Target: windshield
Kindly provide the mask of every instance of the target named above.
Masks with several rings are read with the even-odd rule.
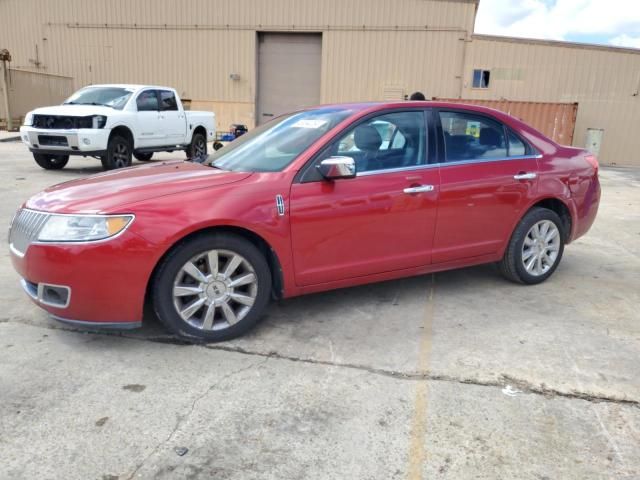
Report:
[[[132,89],[117,87],[89,87],[80,90],[67,99],[63,104],[94,105],[99,105],[111,107],[120,110],[124,107],[133,93]]]
[[[215,153],[211,155],[205,163],[220,169],[247,172],[273,172],[282,170],[323,135],[349,116],[353,111],[342,108],[322,108],[314,110],[300,112],[282,116],[243,135]]]

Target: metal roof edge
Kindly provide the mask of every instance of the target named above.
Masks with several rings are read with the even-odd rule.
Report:
[[[534,44],[537,45],[576,48],[590,50],[612,51],[618,53],[640,54],[640,49],[628,47],[623,47],[586,43],[539,39],[504,36],[497,35],[479,34],[474,33],[471,38],[481,40],[500,41],[512,43]]]

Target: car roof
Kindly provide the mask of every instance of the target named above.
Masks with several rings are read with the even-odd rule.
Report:
[[[153,85],[129,84],[95,84],[93,85],[87,85],[83,88],[93,87],[108,88],[108,87],[115,88],[124,88],[136,90],[147,89],[147,88],[152,89],[156,89],[173,90],[172,87]]]

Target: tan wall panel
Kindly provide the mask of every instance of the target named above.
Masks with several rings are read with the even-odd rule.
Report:
[[[385,89],[409,94],[417,90],[422,91],[428,97],[438,96],[449,97],[458,95],[460,84],[459,76],[462,63],[463,42],[459,39],[465,35],[458,32],[331,32],[323,33],[322,101],[326,103],[334,102],[360,101],[394,99],[385,96]]]
[[[9,69],[9,101],[12,118],[16,119],[23,118],[26,113],[39,106],[59,104],[65,99],[73,93],[73,79],[66,77],[36,73],[25,71]],[[6,113],[4,110],[4,100],[0,104],[0,119],[6,119]],[[0,87],[0,99],[3,93]]]
[[[200,100],[192,100],[190,108],[192,110],[214,111],[216,115],[216,131],[228,131],[231,124],[236,123],[244,124],[250,129],[254,128],[255,124],[254,113],[254,103],[227,102]]]
[[[609,164],[640,165],[640,135],[635,134],[636,126],[640,124],[640,52],[607,48],[591,48],[545,42],[531,42],[506,40],[476,36],[467,48],[464,87],[462,97],[471,99],[579,103],[573,140],[573,145],[584,147],[587,128],[605,129],[599,158],[601,162]],[[491,69],[490,89],[472,89],[472,72],[474,68]]]

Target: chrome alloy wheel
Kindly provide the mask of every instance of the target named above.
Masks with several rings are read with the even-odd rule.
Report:
[[[522,261],[526,270],[530,275],[537,276],[541,276],[550,270],[557,261],[561,243],[560,232],[556,225],[551,221],[547,220],[543,220],[534,224],[530,229],[525,237],[522,249]]]
[[[220,330],[230,327],[243,319],[250,311],[256,299],[258,291],[258,280],[253,267],[244,257],[232,251],[217,249],[198,254],[182,266],[175,278],[173,289],[173,302],[177,312],[184,321],[196,328],[204,330]]]

